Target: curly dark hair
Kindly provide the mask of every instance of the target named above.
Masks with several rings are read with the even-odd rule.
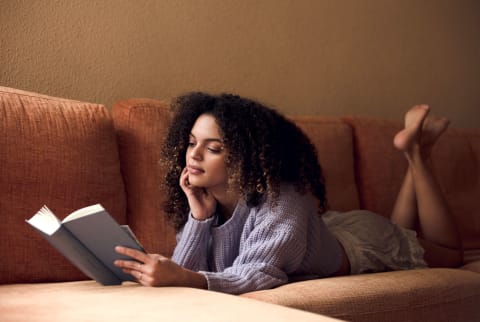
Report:
[[[286,183],[293,184],[296,190],[301,193],[311,192],[318,200],[319,213],[324,213],[327,203],[323,174],[318,162],[316,149],[307,136],[291,121],[274,110],[253,100],[230,94],[212,95],[195,91],[178,97],[171,104],[173,119],[161,152],[161,161],[166,170],[166,177],[163,184],[166,195],[164,210],[177,231],[185,224],[189,210],[187,199],[179,184],[179,180],[182,170],[186,165],[186,152],[192,127],[199,116],[203,114],[209,114],[215,118],[228,153],[226,158],[229,180],[239,185],[241,196],[249,207],[255,207],[261,204],[265,197],[278,198],[281,184]]]

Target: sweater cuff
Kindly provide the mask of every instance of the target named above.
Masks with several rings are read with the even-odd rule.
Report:
[[[182,231],[182,236],[179,244],[197,244],[202,240],[208,237],[211,227],[214,222],[215,216],[210,217],[204,220],[198,220],[193,217],[190,213]]]
[[[198,272],[204,275],[207,282],[207,286],[208,290],[226,293],[234,294],[238,294],[243,293],[238,289],[241,289],[244,283],[240,278],[237,280],[230,278],[226,278],[221,274],[213,272],[205,271],[200,271]]]
[[[184,230],[187,229],[187,226],[191,226],[188,228],[193,229],[203,229],[206,227],[210,227],[214,221],[216,217],[215,213],[211,216],[203,220],[197,219],[193,216],[192,212],[190,212],[188,218],[187,222],[186,222]]]

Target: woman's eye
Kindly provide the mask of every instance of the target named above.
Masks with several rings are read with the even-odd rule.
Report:
[[[222,148],[219,148],[209,147],[207,148],[209,152],[216,154],[220,153],[222,150]]]

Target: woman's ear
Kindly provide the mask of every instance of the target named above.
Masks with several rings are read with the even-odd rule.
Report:
[[[256,190],[257,192],[261,194],[265,192],[265,188],[263,183],[261,179],[257,179]]]

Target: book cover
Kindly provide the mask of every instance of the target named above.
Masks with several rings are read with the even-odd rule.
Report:
[[[124,272],[113,264],[116,259],[132,259],[115,252],[115,246],[123,246],[143,251],[142,247],[129,228],[120,226],[113,218],[100,204],[86,207],[74,212],[61,221],[45,206],[31,218],[27,222],[40,232],[43,237],[85,274],[89,277],[104,285],[115,285],[120,284],[124,281],[135,281],[134,277]]]

